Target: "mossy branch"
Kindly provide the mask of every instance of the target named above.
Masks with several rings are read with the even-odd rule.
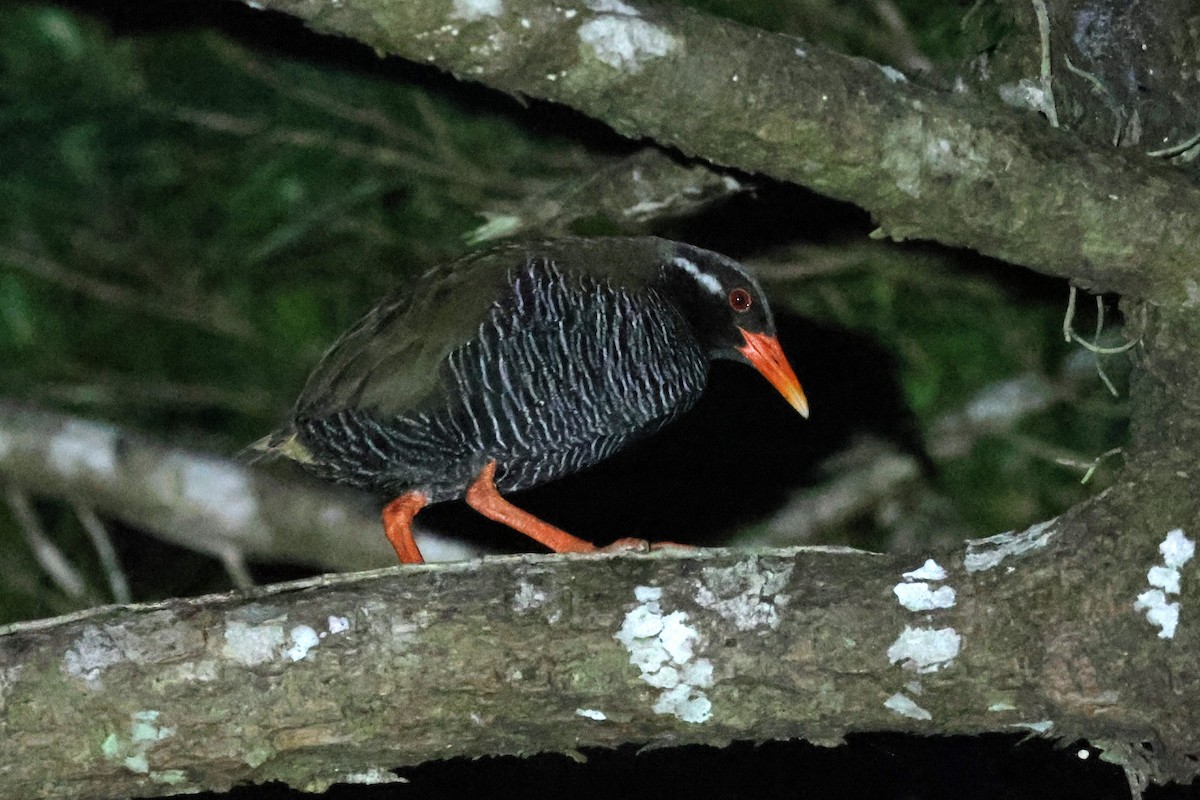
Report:
[[[894,69],[835,53],[796,38],[766,33],[675,6],[635,7],[625,3],[472,2],[363,0],[263,0],[253,5],[297,15],[317,30],[356,38],[381,52],[433,65],[509,93],[563,103],[604,121],[626,136],[646,138],[712,162],[797,183],[864,207],[878,219],[881,233],[896,239],[926,239],[969,248],[1098,290],[1115,292],[1161,304],[1195,301],[1200,294],[1200,191],[1185,175],[1143,156],[1089,146],[1063,130],[1052,129],[1042,116],[1005,107],[997,97],[935,90],[911,83]]]
[[[1152,778],[1187,780],[1197,767],[1185,754],[1200,752],[1200,629],[1189,616],[1200,600],[1195,570],[1183,570],[1180,600],[1187,613],[1167,639],[1137,605],[1166,532],[1149,524],[1122,538],[1103,535],[1096,524],[1122,506],[1145,502],[1149,488],[1129,485],[1065,517],[938,556],[937,566],[918,559],[825,548],[738,552],[720,550],[595,557],[525,556],[332,576],[242,593],[104,609],[0,629],[0,796],[120,798],[228,788],[237,783],[276,780],[311,791],[335,783],[395,780],[392,769],[443,757],[562,751],[632,742],[673,745],[798,737],[833,744],[849,731],[896,730],[939,734],[1026,730],[1070,740],[1155,743]]]

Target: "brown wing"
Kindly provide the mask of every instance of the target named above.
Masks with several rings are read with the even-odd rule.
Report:
[[[475,337],[492,304],[505,301],[512,293],[511,276],[515,268],[531,261],[553,262],[561,271],[582,275],[598,274],[630,284],[647,281],[673,250],[673,243],[650,237],[631,238],[563,239],[546,242],[509,242],[430,271],[407,288],[384,299],[332,346],[312,373],[296,405],[294,417],[313,417],[348,409],[365,410],[387,418],[418,410],[439,392],[443,364],[450,353]]]
[[[442,365],[449,353],[472,338],[490,307],[503,292],[507,273],[521,259],[518,251],[470,258],[433,270],[409,286],[383,299],[329,349],[312,372],[294,410],[295,418],[316,417],[348,409],[369,411],[384,417],[400,415],[417,409],[438,390]]]

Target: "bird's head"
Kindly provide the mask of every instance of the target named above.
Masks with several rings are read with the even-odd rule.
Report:
[[[802,389],[778,342],[774,322],[767,299],[757,281],[737,262],[713,252],[677,243],[672,253],[666,257],[663,269],[664,288],[710,357],[739,361],[754,366],[802,416],[808,417],[808,404]]]

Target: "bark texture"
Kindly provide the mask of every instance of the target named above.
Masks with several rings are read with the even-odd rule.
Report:
[[[1052,129],[1041,115],[1004,106],[998,96],[936,90],[910,83],[896,70],[832,52],[793,37],[773,35],[674,6],[635,7],[626,3],[509,1],[502,4],[416,0],[397,4],[388,0],[257,0],[253,5],[299,16],[316,30],[356,38],[381,52],[423,62],[510,93],[561,102],[605,122],[626,136],[647,138],[712,162],[791,181],[865,208],[879,220],[881,233],[896,239],[933,239],[1071,279],[1080,285],[1161,303],[1200,302],[1200,191],[1186,175],[1141,154],[1090,146],[1066,131]]]
[[[383,782],[393,768],[445,757],[559,751],[634,741],[668,745],[798,737],[832,745],[851,729],[959,733],[1027,729],[1044,735],[1153,744],[1155,778],[1187,779],[1195,768],[1186,755],[1200,752],[1200,626],[1189,616],[1200,603],[1200,576],[1189,570],[1182,580],[1183,618],[1173,639],[1164,639],[1136,606],[1168,526],[1199,521],[1194,499],[1187,519],[1165,512],[1134,529],[1104,531],[1098,520],[1123,518],[1160,489],[1130,482],[1059,519],[938,557],[944,576],[907,558],[816,548],[740,553],[722,550],[614,557],[513,557],[332,577],[240,594],[99,609],[64,619],[14,625],[0,637],[0,795],[16,797],[123,797],[227,788],[239,782],[277,780],[312,791],[336,782]],[[935,609],[909,610],[916,602],[927,590]]]

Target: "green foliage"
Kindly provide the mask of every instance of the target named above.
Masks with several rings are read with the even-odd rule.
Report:
[[[213,412],[224,418],[218,431],[241,441],[271,425],[321,349],[387,287],[461,250],[463,238],[489,200],[519,193],[523,182],[550,173],[566,147],[544,136],[535,140],[502,115],[482,116],[426,90],[362,72],[330,69],[259,53],[206,31],[115,38],[102,23],[55,8],[27,6],[3,9],[0,137],[6,169],[0,223],[5,300],[0,316],[0,391],[107,405],[106,414],[156,428],[213,431]],[[138,401],[123,386],[130,381],[141,384]],[[179,406],[189,396],[197,401],[190,411]]]
[[[595,171],[595,159],[569,138],[550,134],[503,101],[478,99],[424,72],[408,72],[352,54],[340,65],[297,60],[200,29],[116,36],[103,21],[52,6],[0,6],[0,369],[0,392],[232,452],[276,425],[323,348],[387,288],[462,250],[489,210],[536,196],[552,182]],[[806,315],[870,334],[895,353],[907,398],[924,426],[959,407],[988,383],[1028,371],[1058,375],[1070,351],[1057,335],[1065,287],[1046,298],[1043,283],[1015,294],[1010,270],[992,272],[935,251],[870,248],[856,267],[805,283],[779,301]],[[994,532],[1056,513],[1084,494],[1077,476],[1027,446],[1030,440],[1089,458],[1112,446],[1121,434],[1121,418],[1061,407],[1033,419],[1014,437],[979,442],[974,456],[947,467],[942,487],[978,532]],[[697,6],[885,60],[895,40],[875,14],[875,4],[704,2]],[[8,516],[0,514],[0,621],[61,612],[75,605],[52,592]],[[160,551],[183,570],[158,570],[147,555],[136,596],[143,600],[181,590],[172,573],[190,575],[192,591],[224,587],[221,572],[198,556]],[[921,47],[941,60],[954,51],[957,6],[898,3]],[[70,512],[44,508],[50,536],[74,554],[92,586],[104,585],[85,538]],[[582,225],[589,232],[610,232],[614,222],[599,215]]]
[[[1059,401],[1021,421],[1012,431],[979,438],[968,457],[939,463],[938,489],[952,502],[956,515],[976,534],[1019,528],[1056,514],[1094,493],[1110,475],[1113,462],[1102,461],[1086,487],[1080,482],[1091,462],[1125,439],[1127,410],[1113,401],[1092,369],[1093,358],[1061,335],[1067,290],[1061,282],[1017,274],[1009,267],[983,265],[953,254],[900,247],[864,249],[861,260],[850,259],[838,280],[825,282],[817,292],[806,286],[790,298],[792,306],[805,316],[868,332],[895,356],[908,404],[929,433],[939,420],[959,411],[988,387],[1020,375],[1041,375],[1058,388]],[[859,542],[877,542],[878,532],[861,528],[845,534]],[[1099,356],[1106,371],[1120,373],[1125,357]]]
[[[0,393],[122,422],[136,428],[232,452],[276,426],[323,348],[386,289],[458,252],[491,201],[516,198],[571,163],[576,146],[523,130],[499,105],[488,114],[389,75],[378,63],[362,69],[334,69],[252,49],[213,32],[194,31],[117,36],[100,20],[45,5],[0,6],[0,249]],[[0,621],[63,612],[73,604],[52,593],[7,514],[0,512],[0,549],[10,554],[0,575]],[[85,538],[70,514],[58,516],[53,537],[78,558],[92,587],[104,585]],[[171,593],[176,570],[158,570],[137,596],[147,598]],[[220,569],[212,565],[194,591],[227,586]],[[188,554],[163,549],[158,555],[176,565]]]

